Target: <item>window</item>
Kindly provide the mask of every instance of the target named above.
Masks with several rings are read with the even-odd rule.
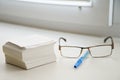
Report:
[[[113,22],[113,0],[110,0],[109,5],[109,20],[108,25],[111,26],[112,26]]]
[[[22,1],[36,3],[44,4],[55,5],[60,5],[73,6],[84,7],[88,7],[92,6],[92,1],[90,0],[19,0]]]

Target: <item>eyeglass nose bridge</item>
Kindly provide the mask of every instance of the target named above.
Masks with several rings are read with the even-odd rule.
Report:
[[[80,54],[82,54],[83,50],[86,49],[90,49],[87,47],[82,47],[81,50]]]
[[[82,47],[81,50],[80,56],[85,48],[86,49],[88,50],[90,55],[92,56],[90,49],[90,47]]]

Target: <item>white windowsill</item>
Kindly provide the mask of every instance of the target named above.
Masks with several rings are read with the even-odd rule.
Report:
[[[36,0],[18,0],[21,1],[29,2],[36,3],[44,4],[53,5],[59,5],[72,6],[85,7],[91,7],[92,5],[92,1],[44,1],[38,0],[40,1]]]

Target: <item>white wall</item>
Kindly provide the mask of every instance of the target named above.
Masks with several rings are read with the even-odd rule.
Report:
[[[120,21],[118,17],[119,17],[119,13],[118,15],[117,13],[118,10],[115,11],[116,16],[115,14],[114,23],[118,23],[116,24],[118,25],[114,24],[112,27],[108,27],[108,20],[109,0],[93,0],[93,7],[84,7],[80,9],[81,8],[75,7],[63,6],[45,5],[26,3],[20,2],[22,3],[17,2],[13,0],[1,0],[0,3],[0,19],[1,21],[5,21],[15,23],[26,25],[35,26],[37,27],[50,29],[57,30],[66,31],[71,32],[88,34],[106,36],[104,35],[120,36],[120,25],[118,21],[118,20]],[[115,0],[116,7],[115,8],[119,9],[118,6],[119,5],[118,2],[120,2],[119,0]]]
[[[120,0],[115,0],[114,13],[114,23],[116,24],[120,24]]]
[[[114,0],[114,16],[113,21],[114,19],[112,28],[110,28],[111,34],[118,35],[116,36],[120,36],[120,0]]]

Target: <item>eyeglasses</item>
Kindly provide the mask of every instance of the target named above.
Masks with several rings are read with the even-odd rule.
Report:
[[[95,58],[102,58],[107,57],[112,55],[112,50],[114,49],[114,45],[113,38],[110,36],[109,36],[104,39],[104,43],[106,43],[108,40],[109,39],[111,43],[109,44],[98,45],[86,47],[75,46],[71,46],[61,45],[61,40],[64,40],[62,41],[67,42],[67,39],[66,39],[62,37],[59,38],[59,47],[60,55],[67,58],[76,58],[80,57],[83,51],[83,49],[87,49],[92,57]]]

